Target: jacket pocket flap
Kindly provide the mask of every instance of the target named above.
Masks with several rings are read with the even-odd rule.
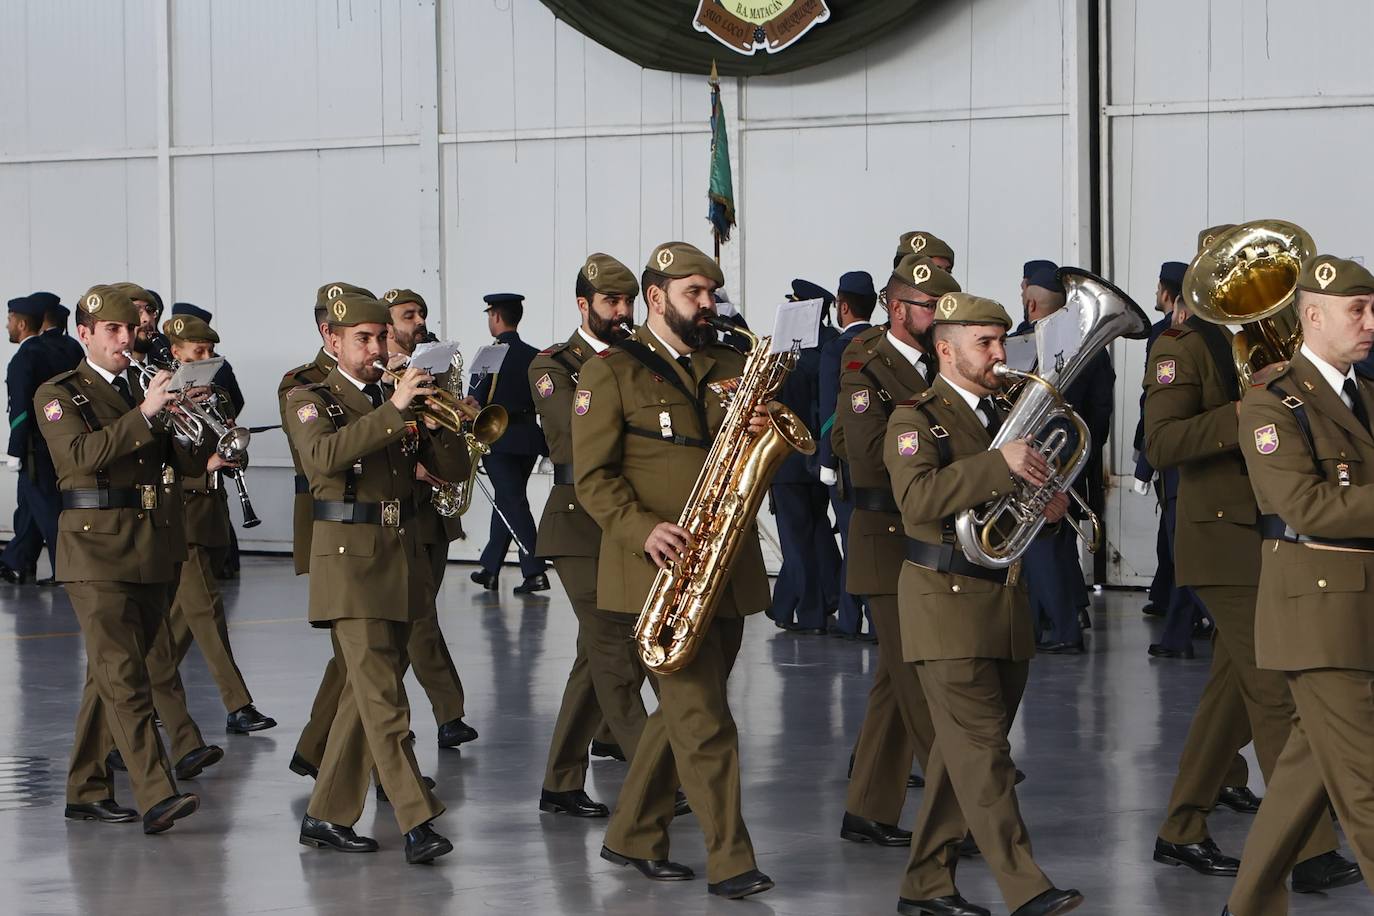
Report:
[[[376,527],[371,525],[352,525],[340,523],[329,523],[328,528],[316,527],[312,537],[312,554],[318,556],[331,555],[344,555],[364,557],[372,557],[376,549]]]
[[[1336,551],[1311,549],[1303,549],[1303,564],[1287,567],[1284,572],[1284,583],[1287,597],[1295,597],[1333,593],[1364,592],[1366,579],[1364,562],[1359,558]]]

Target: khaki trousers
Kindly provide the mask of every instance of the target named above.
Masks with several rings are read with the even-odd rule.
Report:
[[[1364,875],[1366,886],[1374,889],[1374,753],[1374,672],[1326,669],[1287,674],[1297,711],[1290,735],[1272,773],[1264,801],[1247,838],[1239,873],[1228,902],[1236,916],[1285,916],[1288,912],[1288,890],[1283,883],[1295,864],[1305,858],[1308,839],[1320,825],[1329,828],[1328,797]]]
[[[1028,832],[1020,813],[1014,787],[1015,771],[1007,737],[1027,682],[1029,662],[971,658],[928,661],[915,665],[928,702],[937,735],[926,772],[926,786],[911,845],[911,853],[900,896],[912,899],[928,899],[958,893],[954,879],[964,818],[998,884],[1008,909],[1013,910],[1053,886],[1033,859]]]

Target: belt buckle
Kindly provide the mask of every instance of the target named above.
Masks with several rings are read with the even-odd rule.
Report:
[[[156,485],[141,485],[139,489],[141,493],[141,504],[143,509],[148,510],[156,509],[158,505],[158,495]]]
[[[1006,587],[1014,587],[1018,584],[1021,575],[1023,560],[1018,557],[1007,569]]]
[[[401,519],[401,509],[399,500],[385,500],[380,502],[381,512],[381,525],[384,527],[399,527]]]

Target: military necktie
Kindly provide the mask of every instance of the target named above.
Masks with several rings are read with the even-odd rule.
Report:
[[[681,365],[690,378],[693,376],[693,372],[691,359],[689,355],[684,354],[677,357],[677,362]]]
[[[1370,429],[1369,415],[1364,405],[1356,384],[1352,378],[1346,378],[1343,387],[1344,394],[1350,399],[1352,411],[1359,422],[1366,430]]]
[[[986,418],[985,425],[990,435],[995,438],[1001,426],[1002,422],[990,397],[982,397],[979,402],[979,408],[983,413]]]
[[[131,393],[127,380],[122,376],[115,376],[112,381],[111,384],[131,409],[136,406],[136,402]]]
[[[382,393],[379,385],[374,383],[370,383],[363,386],[362,391],[370,400],[374,408],[380,407],[382,403]]]

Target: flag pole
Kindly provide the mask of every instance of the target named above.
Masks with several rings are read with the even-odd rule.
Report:
[[[715,58],[713,56],[709,82],[714,92],[719,90],[719,83],[718,72]],[[718,232],[713,231],[714,251],[714,258],[718,266],[721,260],[721,245],[720,236]]]

